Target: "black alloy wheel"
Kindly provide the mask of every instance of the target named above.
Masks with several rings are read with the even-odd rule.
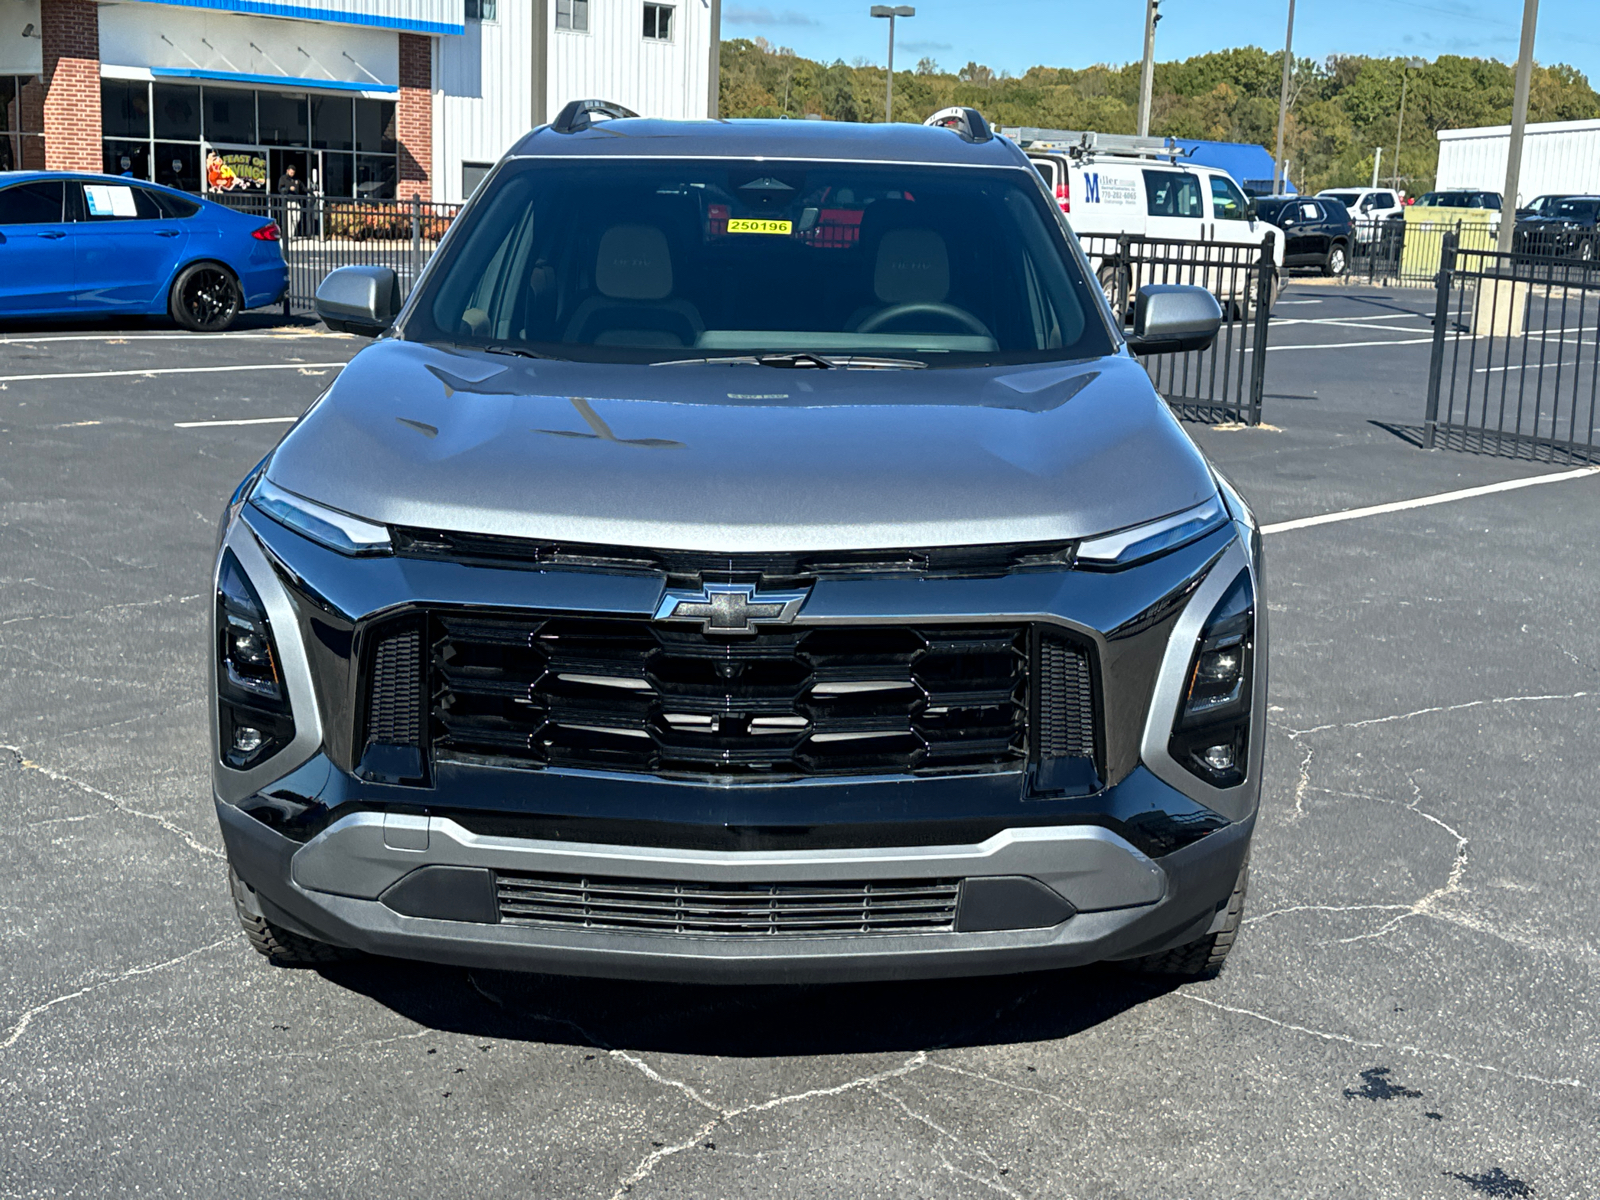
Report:
[[[170,314],[177,323],[195,332],[219,332],[233,325],[242,307],[239,289],[232,275],[226,268],[214,263],[198,263],[190,266],[180,273],[172,287],[169,305]]]

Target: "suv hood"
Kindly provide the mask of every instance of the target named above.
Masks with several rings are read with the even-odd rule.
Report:
[[[1202,502],[1216,493],[1207,464],[1131,357],[998,368],[905,370],[783,369],[746,365],[621,366],[524,359],[384,339],[361,351],[274,452],[267,474],[280,487],[376,523],[599,544],[732,552],[867,549],[1076,539],[1156,519]]]

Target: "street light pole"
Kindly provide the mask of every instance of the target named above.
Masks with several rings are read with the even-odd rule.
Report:
[[[1277,132],[1273,187],[1273,194],[1281,192],[1281,182],[1284,177],[1284,154],[1286,125],[1293,60],[1292,53],[1292,41],[1295,7],[1295,0],[1289,0],[1286,36],[1280,93],[1280,107]]]
[[[1149,136],[1153,90],[1154,47],[1156,27],[1161,18],[1159,11],[1160,0],[1147,0],[1143,63],[1141,74],[1138,116],[1138,134],[1142,137]]]
[[[1498,252],[1507,253],[1512,249],[1520,176],[1520,167],[1531,84],[1531,75],[1537,18],[1538,0],[1525,0],[1524,14],[1515,83],[1514,100],[1507,165],[1497,246]]]
[[[902,5],[898,6],[873,5],[870,10],[870,15],[875,18],[887,18],[889,22],[888,55],[888,65],[886,95],[885,123],[892,122],[892,105],[895,19],[899,17],[914,17],[915,7]]]
[[[1418,70],[1426,67],[1426,62],[1420,58],[1413,57],[1402,63],[1402,93],[1397,123],[1396,149],[1391,182],[1392,189],[1398,192],[1400,183],[1400,167],[1401,141],[1406,100],[1409,70]]]

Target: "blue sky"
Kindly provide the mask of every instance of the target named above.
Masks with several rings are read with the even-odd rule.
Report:
[[[951,71],[972,60],[1018,74],[1035,64],[1065,67],[1134,61],[1142,55],[1144,0],[992,0],[982,5],[945,0],[924,0],[915,18],[897,21],[896,66],[904,70],[926,54]],[[1522,0],[1297,0],[1295,54],[1320,58],[1333,53],[1435,56],[1454,53],[1515,61],[1520,32]],[[867,16],[872,0],[723,0],[724,37],[761,37],[820,60],[865,58],[881,65],[886,55],[887,22]],[[1281,48],[1288,0],[1225,3],[1218,0],[1163,0],[1157,43],[1158,59],[1174,59],[1244,44]],[[1536,55],[1540,63],[1565,62],[1581,70],[1600,88],[1600,24],[1596,0],[1541,0]]]

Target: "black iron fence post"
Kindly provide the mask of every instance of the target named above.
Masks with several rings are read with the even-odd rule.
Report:
[[[292,313],[292,301],[295,252],[287,226],[287,211],[269,212],[268,216],[277,219],[279,227],[280,248],[284,258],[288,274],[288,280],[282,300],[282,316],[288,318]],[[283,206],[273,205],[279,209]]]
[[[414,287],[422,269],[421,220],[422,204],[419,196],[414,195],[411,199],[411,275],[410,286]]]
[[[1423,449],[1435,449],[1437,426],[1449,309],[1449,300],[1453,285],[1459,240],[1459,229],[1445,233],[1442,240],[1440,269],[1436,278],[1436,298],[1431,359],[1430,363],[1423,440]]]
[[[1270,311],[1274,288],[1275,263],[1272,239],[1262,241],[1256,266],[1255,307],[1251,341],[1252,359],[1246,424],[1254,426],[1260,424],[1262,408]]]
[[[1129,234],[1124,233],[1118,236],[1117,266],[1114,277],[1114,293],[1116,297],[1116,303],[1114,315],[1120,327],[1126,324],[1130,300],[1130,291],[1132,287],[1131,243]]]

